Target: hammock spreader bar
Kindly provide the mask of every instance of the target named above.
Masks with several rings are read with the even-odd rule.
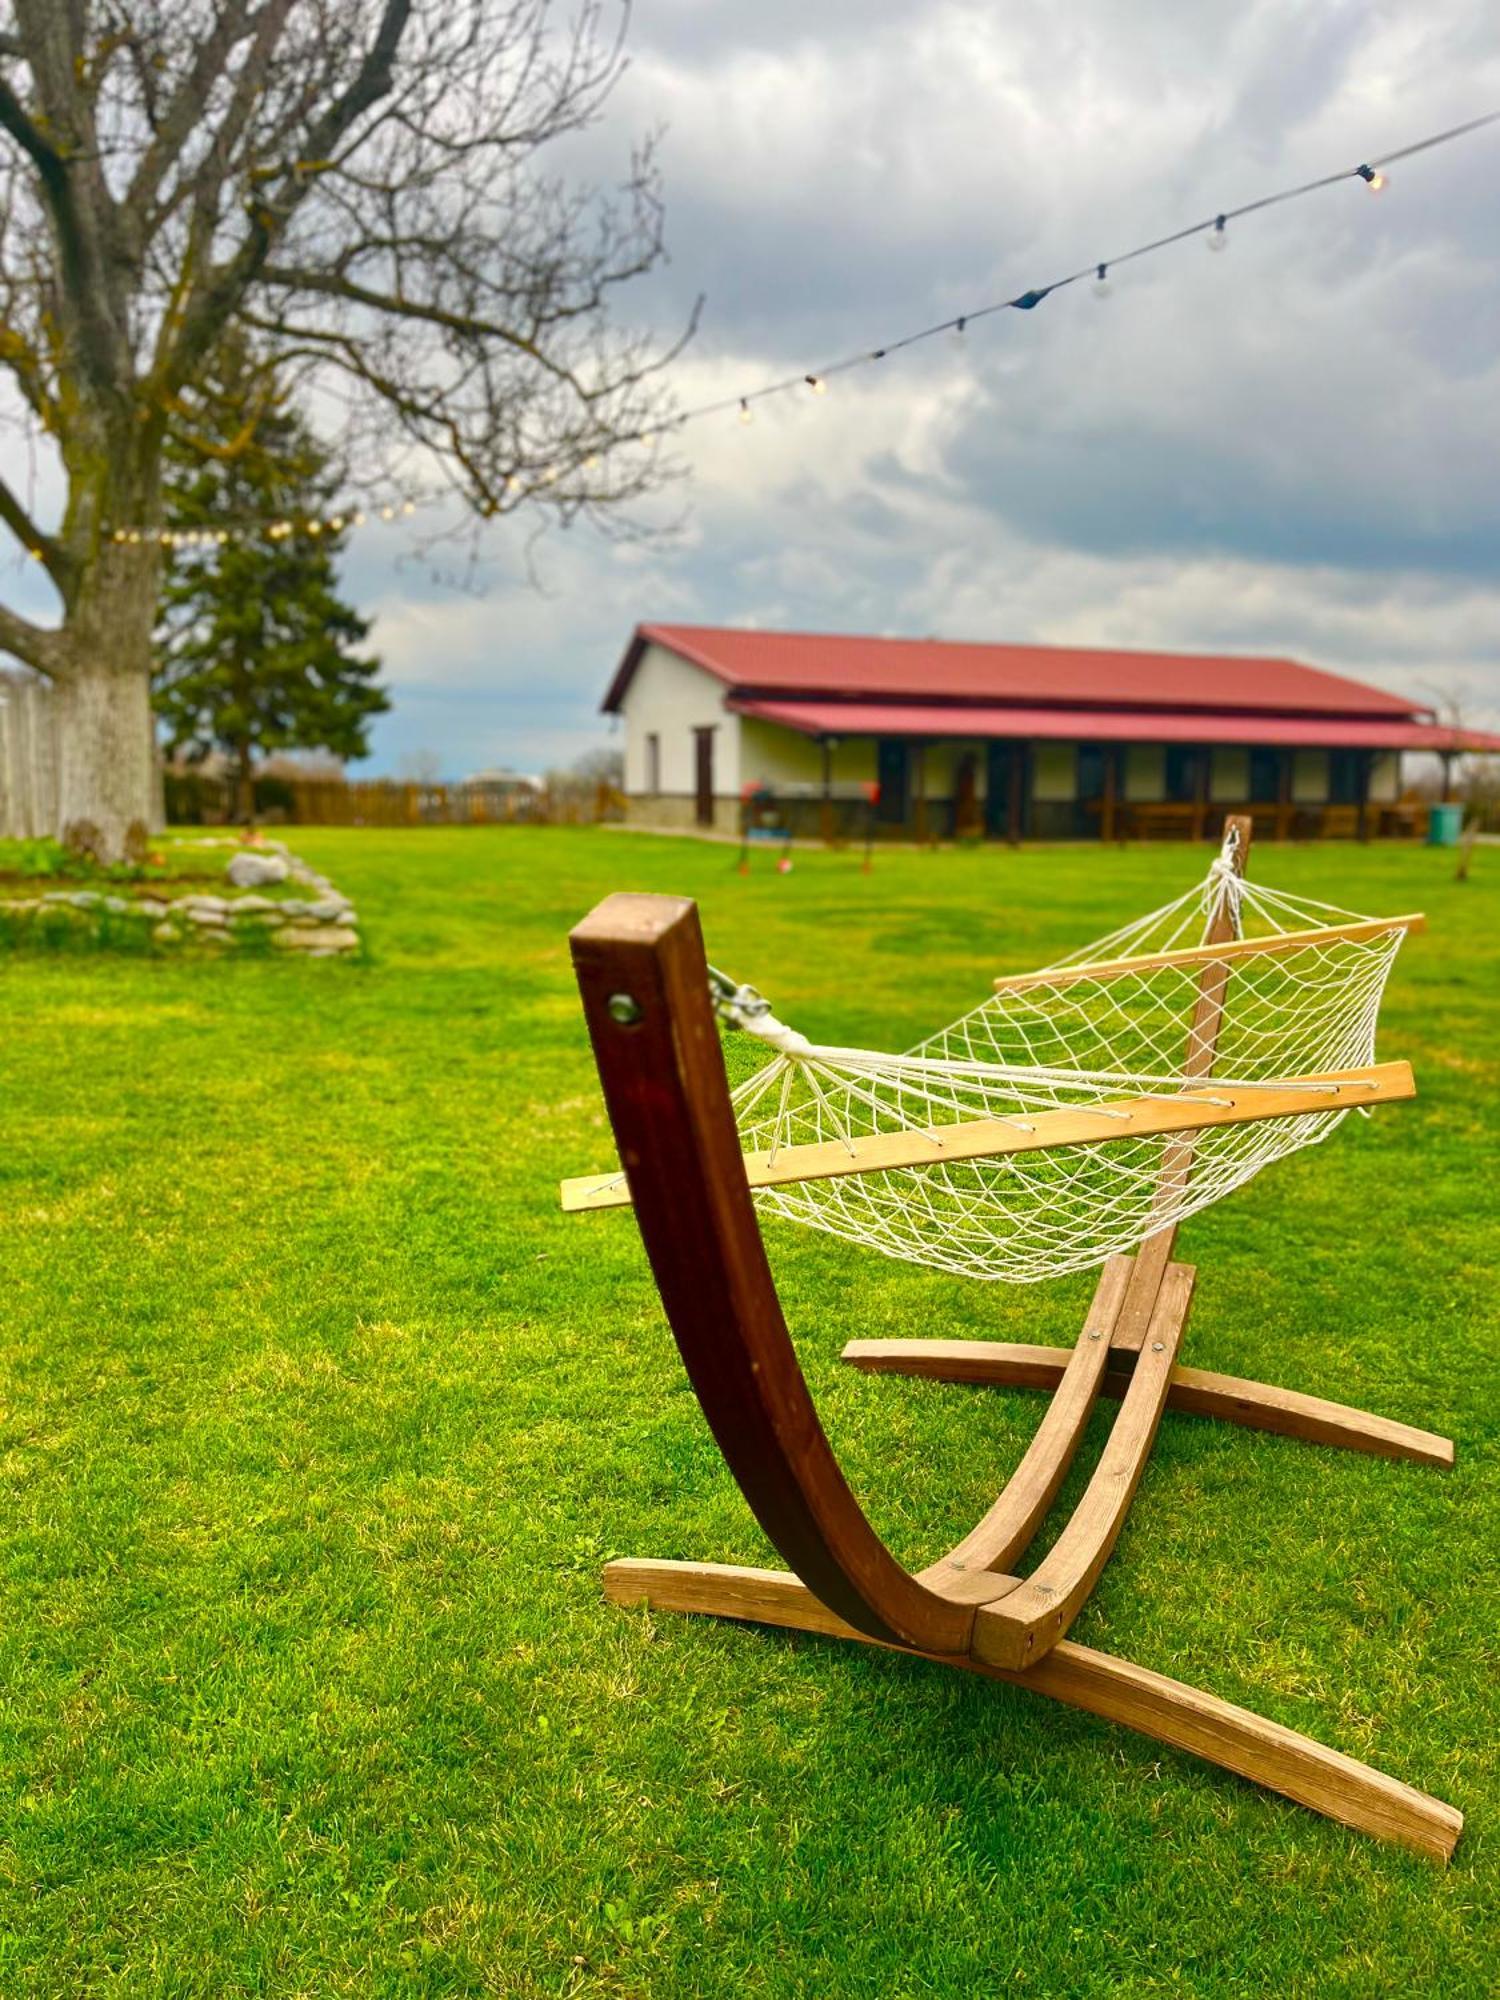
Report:
[[[1382,937],[1393,931],[1418,932],[1425,930],[1425,914],[1410,913],[1390,917],[1284,932],[1094,962],[1070,963],[996,977],[992,984],[996,993],[1010,993],[1036,987],[1058,987],[1083,980],[1109,978],[1164,969],[1228,962],[1265,953],[1281,953],[1338,942],[1358,942]]]
[[[1104,1145],[1165,1133],[1182,1133],[1285,1116],[1309,1116],[1415,1097],[1415,1084],[1409,1063],[1399,1061],[1282,1080],[1272,1085],[1214,1083],[1202,1093],[1115,1099],[1099,1105],[1026,1113],[1025,1129],[1015,1120],[980,1120],[781,1148],[777,1151],[744,1154],[748,1184],[755,1189],[848,1175],[942,1164],[1080,1145]],[[568,1212],[630,1206],[631,1197],[622,1171],[574,1178],[560,1183],[561,1207]]]

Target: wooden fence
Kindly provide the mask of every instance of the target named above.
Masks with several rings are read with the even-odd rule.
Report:
[[[623,817],[624,798],[610,785],[576,784],[555,787],[503,789],[484,785],[419,784],[377,780],[353,782],[261,776],[253,784],[256,820],[266,824],[413,827],[427,825],[586,824]],[[166,773],[166,813],[173,824],[224,824],[231,814],[230,788],[224,781],[189,770]]]
[[[36,838],[52,835],[56,822],[57,751],[55,709],[49,684],[30,674],[0,671],[0,838]]]

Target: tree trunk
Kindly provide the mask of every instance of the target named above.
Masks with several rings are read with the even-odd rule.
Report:
[[[109,547],[91,564],[62,631],[64,665],[56,678],[59,747],[58,834],[66,845],[93,853],[100,861],[115,862],[144,850],[153,814],[153,772],[150,685],[159,567],[154,548]]]
[[[236,798],[233,816],[236,822],[248,826],[253,825],[255,815],[253,785],[253,748],[246,740],[238,746],[236,766]]]

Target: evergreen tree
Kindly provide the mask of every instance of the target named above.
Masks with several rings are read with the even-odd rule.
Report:
[[[255,756],[286,749],[323,749],[343,758],[365,754],[369,720],[390,705],[375,679],[381,662],[355,651],[370,627],[336,592],[336,563],[348,530],[327,523],[341,481],[331,459],[268,370],[239,345],[223,350],[193,416],[196,432],[168,452],[165,504],[168,532],[195,539],[170,548],[163,586],[153,698],[170,750],[199,758],[215,748],[233,760],[235,817],[252,812],[251,774]]]

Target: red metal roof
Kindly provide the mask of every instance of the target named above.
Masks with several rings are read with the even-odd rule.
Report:
[[[984,705],[793,701],[765,701],[731,696],[727,705],[735,712],[815,736],[884,736],[922,738],[1015,738],[1111,742],[1135,741],[1443,751],[1500,751],[1500,735],[1402,719],[1135,710]]]
[[[615,711],[647,645],[657,642],[748,698],[850,696],[873,700],[945,700],[1213,712],[1225,710],[1409,720],[1426,713],[1416,701],[1285,658],[1181,654],[775,632],[687,625],[645,624],[637,628],[602,706]]]

